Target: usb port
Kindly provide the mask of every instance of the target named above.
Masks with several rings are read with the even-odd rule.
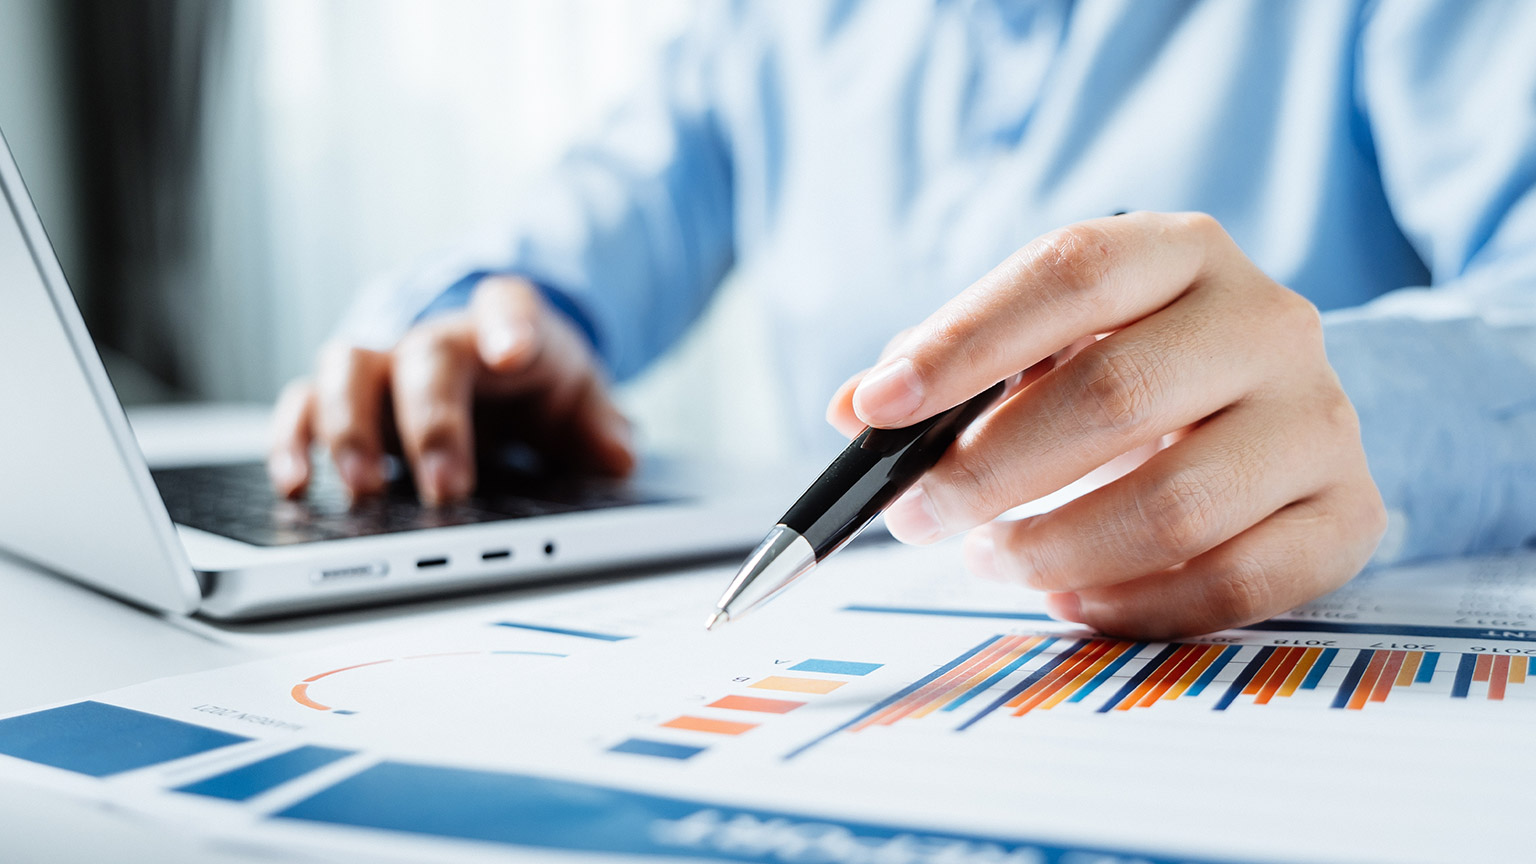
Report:
[[[416,566],[420,569],[425,569],[446,566],[449,562],[449,558],[445,557],[437,557],[433,558],[427,558],[418,560]]]
[[[480,558],[484,561],[490,561],[508,559],[511,557],[511,551],[507,549],[502,549],[498,550],[489,550],[482,553]]]

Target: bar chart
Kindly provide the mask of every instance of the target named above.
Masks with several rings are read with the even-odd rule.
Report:
[[[698,714],[681,714],[658,724],[656,728],[666,734],[699,733],[704,737],[684,743],[645,737],[630,737],[608,748],[610,752],[681,761],[690,759],[707,751],[711,742],[745,735],[776,717],[787,715],[809,704],[809,700],[835,692],[851,681],[883,668],[883,664],[858,661],[808,658],[788,667],[787,672],[803,673],[797,675],[775,674],[741,682],[750,693],[728,693],[708,702]]]

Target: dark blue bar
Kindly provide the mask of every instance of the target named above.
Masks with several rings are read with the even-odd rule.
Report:
[[[1081,638],[1011,688],[978,713],[957,727],[956,731],[963,731],[976,723],[1041,679],[1082,650],[1094,640]]]
[[[1096,710],[1096,713],[1106,713],[1113,709],[1120,701],[1134,691],[1148,677],[1165,662],[1182,646],[1178,644],[1168,644],[1121,687],[1106,703]]]
[[[1415,683],[1428,683],[1432,680],[1437,664],[1440,655],[1439,652],[1426,652],[1420,666],[1415,678]]]
[[[866,675],[881,668],[883,664],[818,659],[808,659],[790,667],[790,671],[798,671],[814,673],[826,673],[861,676]]]
[[[1149,643],[1137,642],[1130,647],[1092,679],[1069,698],[1067,702],[1081,702],[1137,655]]]
[[[179,792],[234,801],[244,801],[331,763],[351,755],[356,752],[315,746],[304,746],[177,788]]]
[[[955,700],[944,706],[943,711],[953,711],[964,704],[992,687],[1056,642],[1056,637],[1049,637],[1020,656],[999,671],[965,693]]]
[[[134,710],[87,701],[0,720],[0,754],[95,777],[102,777],[163,763],[252,740],[248,738]]]
[[[1277,632],[1304,632],[1474,639],[1505,641],[1536,641],[1536,631],[1495,630],[1479,628],[1389,624],[1370,624],[1282,620],[1269,620],[1230,629],[1244,631]],[[842,611],[967,618],[1040,621],[1056,620],[1042,613],[987,610],[958,610],[912,607],[848,605]]]
[[[1477,655],[1471,654],[1462,654],[1460,659],[1451,694],[1452,698],[1468,698],[1470,687],[1475,670]]]
[[[1187,695],[1192,697],[1201,695],[1206,688],[1212,683],[1221,671],[1240,651],[1239,646],[1231,645],[1225,648],[1188,691]]]
[[[1276,650],[1274,646],[1265,646],[1251,659],[1213,708],[1213,710],[1223,711],[1229,707]]]
[[[1361,649],[1342,682],[1330,707],[1338,709],[1345,708],[1365,671],[1374,653],[1372,649]]]
[[[1301,689],[1312,690],[1316,688],[1331,665],[1338,652],[1338,648],[1327,648],[1321,654],[1301,684]]]
[[[633,638],[629,636],[599,633],[595,632],[549,626],[507,621],[496,622],[496,626],[584,638],[611,642],[622,641]]]
[[[625,753],[680,760],[685,760],[705,751],[706,747],[689,746],[645,739],[631,738],[610,748],[610,752]]]
[[[862,712],[852,719],[791,751],[783,757],[786,761],[796,757],[812,747],[853,726],[895,703],[941,677],[964,663],[983,650],[1004,637],[1000,635],[994,635],[923,678]]]
[[[385,761],[370,767],[278,813],[274,818],[470,840],[518,847],[659,858],[782,864],[790,847],[796,860],[911,860],[917,851],[940,850],[927,857],[958,861],[1036,861],[1047,864],[1075,861],[1134,861],[1144,864],[1211,864],[1210,859],[1045,842],[1015,837],[930,831],[908,824],[857,821],[787,811],[747,809],[712,801],[654,795],[617,788],[524,775]]]

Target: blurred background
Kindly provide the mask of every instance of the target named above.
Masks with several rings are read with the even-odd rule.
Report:
[[[122,399],[130,404],[176,401],[268,402],[287,379],[304,372],[358,288],[498,218],[510,206],[505,192],[544,168],[643,79],[659,45],[683,28],[691,8],[684,0],[0,0],[0,122]],[[651,447],[773,455],[784,424],[746,292],[728,285],[688,340],[620,395]]]

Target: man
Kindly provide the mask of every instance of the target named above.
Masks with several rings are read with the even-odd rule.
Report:
[[[525,201],[522,220],[452,258],[363,299],[343,339],[323,353],[313,384],[298,382],[281,397],[271,471],[280,492],[299,495],[311,471],[307,449],[318,438],[356,495],[381,488],[384,429],[392,421],[426,500],[449,501],[474,487],[472,401],[526,410],[518,428],[618,474],[633,466],[625,422],[607,398],[605,380],[632,375],[679,337],[733,266],[765,288],[793,405],[834,394],[827,416],[838,430],[910,424],[1020,372],[1024,386],[977,424],[887,516],[896,537],[921,544],[966,530],[970,568],[1046,591],[1058,616],[1124,635],[1169,637],[1244,623],[1274,614],[1344,583],[1366,563],[1512,547],[1536,534],[1536,21],[1536,5],[1445,2],[1046,0],[1020,3],[887,1],[715,6],[668,54],[661,78]],[[992,519],[1115,459],[1125,476],[1049,514],[1011,523]],[[834,387],[896,334],[872,369]]]

